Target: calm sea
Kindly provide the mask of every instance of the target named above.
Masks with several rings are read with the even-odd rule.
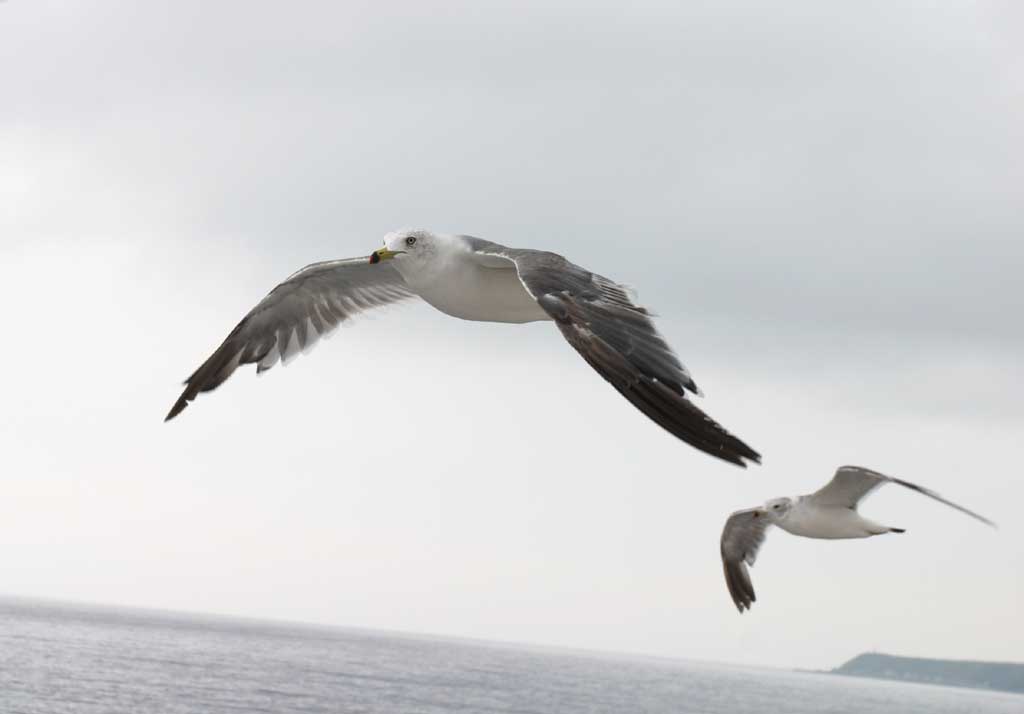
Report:
[[[797,714],[819,712],[1022,714],[1024,696],[742,667],[537,650],[501,645],[368,632],[125,610],[104,609],[0,599],[0,713],[5,714],[53,713],[114,714],[209,714],[249,712],[358,712],[388,714],[451,712],[536,714],[617,713]]]

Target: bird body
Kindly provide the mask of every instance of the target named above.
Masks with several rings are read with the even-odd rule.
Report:
[[[473,253],[456,244],[450,254],[429,269],[422,269],[420,264],[396,260],[395,267],[412,290],[426,302],[443,313],[465,320],[510,323],[524,323],[536,321],[551,321],[551,317],[528,292],[519,278],[514,263],[501,259],[489,266],[476,259]]]
[[[689,400],[686,393],[700,394],[693,379],[655,327],[647,310],[636,304],[624,287],[550,252],[511,248],[474,237],[402,230],[386,235],[383,247],[365,258],[321,262],[303,268],[271,291],[238,324],[218,348],[186,381],[184,390],[167,415],[166,421],[178,416],[199,393],[216,389],[240,366],[255,363],[259,373],[306,350],[323,335],[362,311],[419,297],[443,313],[466,320],[510,323],[553,321],[567,342],[615,389],[646,416],[679,439],[715,457],[743,467],[749,461],[760,462],[759,454],[708,416]]]
[[[794,535],[819,539],[844,539],[863,538],[893,531],[890,527],[881,525],[863,517],[855,509],[841,506],[816,506],[808,496],[801,496],[796,499],[791,509],[783,516],[775,518],[769,517],[772,524]]]

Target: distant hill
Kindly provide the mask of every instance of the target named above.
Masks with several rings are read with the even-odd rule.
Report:
[[[1024,664],[971,661],[944,660],[901,657],[875,653],[866,653],[857,656],[829,672],[833,674],[985,689],[1024,693]]]

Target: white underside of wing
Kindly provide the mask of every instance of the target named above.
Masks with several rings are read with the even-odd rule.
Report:
[[[257,372],[261,373],[270,369],[279,363],[286,366],[300,354],[308,354],[322,340],[328,338],[341,327],[347,325],[360,315],[362,311],[374,306],[372,301],[379,298],[380,289],[372,287],[354,289],[351,294],[339,299],[353,313],[342,321],[332,324],[329,318],[327,308],[315,303],[310,305],[310,310],[316,313],[317,321],[308,316],[299,328],[294,328],[286,335],[280,335],[276,345],[257,363]],[[299,332],[305,334],[305,345],[299,342]],[[387,309],[387,306],[375,308],[379,311]],[[317,324],[322,327],[318,331]]]
[[[325,328],[318,332],[311,318],[306,318],[304,325],[305,343],[304,347],[299,341],[298,330],[294,328],[286,335],[280,335],[277,343],[257,364],[257,372],[261,373],[274,367],[278,362],[286,366],[300,354],[308,354],[320,340],[329,337],[340,325],[330,326],[323,322]]]

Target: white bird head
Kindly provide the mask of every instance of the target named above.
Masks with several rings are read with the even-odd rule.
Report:
[[[400,266],[402,271],[416,268],[421,266],[435,256],[449,242],[447,237],[438,235],[422,229],[404,229],[389,233],[384,237],[383,248],[374,251],[370,257],[370,263],[374,264],[386,260],[395,260],[396,269]]]
[[[793,499],[786,497],[781,497],[767,501],[763,507],[766,514],[773,521],[781,519],[787,516],[793,505]]]

